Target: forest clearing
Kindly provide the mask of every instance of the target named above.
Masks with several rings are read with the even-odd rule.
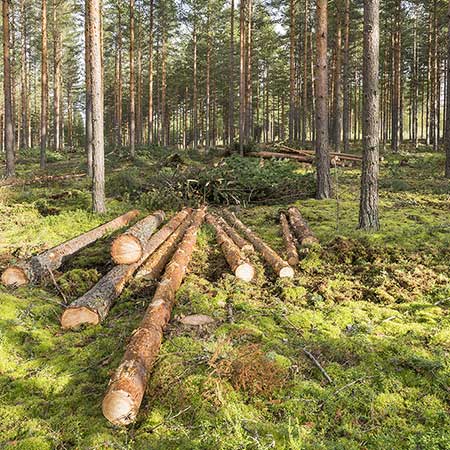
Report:
[[[450,450],[450,3],[439,0],[361,0],[2,0],[0,151],[4,167],[0,185],[0,449],[35,450],[133,450],[137,449],[256,450]]]

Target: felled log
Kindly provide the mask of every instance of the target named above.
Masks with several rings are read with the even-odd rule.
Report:
[[[289,221],[293,231],[297,238],[301,246],[307,247],[319,243],[318,239],[316,237],[310,228],[306,220],[302,216],[299,210],[295,207],[291,206],[288,210]]]
[[[24,285],[30,283],[37,283],[50,271],[56,270],[61,266],[65,259],[109,233],[125,226],[139,215],[139,210],[132,210],[102,225],[32,257],[28,260],[6,269],[2,275],[1,279],[3,284],[8,285]]]
[[[193,220],[182,241],[166,269],[153,298],[138,328],[134,331],[121,362],[110,381],[107,391],[102,403],[103,414],[110,422],[116,425],[127,425],[135,420],[140,407],[147,384],[148,377],[156,359],[161,345],[164,330],[170,319],[176,293],[181,284],[189,264],[196,241],[198,231],[204,219],[205,211],[201,209],[194,213]]]
[[[113,242],[111,248],[111,254],[113,261],[117,264],[131,264],[138,261],[142,256],[144,247],[148,241],[149,237],[153,234],[156,228],[163,222],[165,215],[163,211],[156,211],[156,212],[146,217],[131,227],[124,233],[117,237]],[[161,240],[164,241],[167,236]]]
[[[152,281],[157,280],[163,271],[166,265],[173,255],[191,222],[191,217],[187,216],[184,220],[169,237],[148,259],[141,267],[136,274],[136,279],[143,278],[143,279]]]
[[[288,221],[284,212],[280,212],[280,222],[282,234],[283,239],[286,251],[287,258],[287,262],[292,266],[297,265],[299,261],[299,257],[294,237],[291,232]]]
[[[180,217],[185,217],[190,211],[182,210],[175,216],[157,233],[149,239],[145,245],[143,253],[139,261],[132,264],[127,264],[117,265],[106,274],[97,284],[81,297],[70,304],[63,313],[61,317],[61,324],[64,329],[75,328],[83,324],[90,324],[95,325],[102,321],[107,315],[116,298],[120,295],[126,284],[141,265],[161,244],[161,235],[167,234],[167,229],[171,230],[175,229],[175,224],[179,221]]]
[[[231,227],[228,224],[220,215],[217,219],[220,225],[225,232],[240,249],[245,252],[250,252],[254,251],[253,245],[243,238]]]
[[[280,277],[292,278],[294,275],[294,271],[290,265],[285,261],[270,247],[259,237],[247,227],[232,213],[225,210],[224,215],[229,222],[246,236],[246,237],[261,254],[277,275]]]
[[[297,161],[311,164],[314,162],[314,158],[312,156],[302,155],[298,155],[290,153],[282,153],[274,152],[262,151],[260,152],[251,152],[247,153],[247,156],[252,157],[265,158],[269,159],[273,158],[292,159]]]
[[[206,220],[215,230],[217,240],[221,248],[227,262],[233,272],[238,279],[249,282],[253,279],[255,272],[254,267],[245,260],[239,248],[225,232],[214,217],[210,214],[206,214]]]
[[[359,162],[363,161],[361,156],[347,153],[333,152],[329,152],[330,156],[333,156],[338,157],[343,160],[346,160]],[[300,149],[296,149],[289,147],[285,145],[281,145],[280,147],[287,150],[298,154],[305,155],[310,155],[314,156],[316,151],[312,150]]]

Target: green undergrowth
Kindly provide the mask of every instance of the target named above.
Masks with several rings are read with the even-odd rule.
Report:
[[[55,274],[56,285],[51,281],[40,286],[9,289],[0,286],[0,448],[27,449],[373,449],[450,449],[449,391],[450,387],[450,347],[449,184],[438,176],[443,163],[441,154],[422,152],[385,155],[381,170],[381,231],[367,234],[357,230],[359,173],[355,168],[340,169],[332,176],[339,200],[313,200],[310,169],[289,164],[264,162],[272,194],[280,170],[287,179],[299,181],[299,200],[263,204],[229,201],[224,197],[212,203],[231,203],[237,215],[277,251],[284,253],[277,220],[280,210],[295,202],[321,241],[321,245],[303,252],[294,281],[277,280],[269,267],[256,255],[249,255],[256,268],[256,280],[250,284],[237,281],[230,272],[209,226],[202,226],[190,268],[182,286],[136,423],[124,429],[111,426],[101,415],[101,403],[110,375],[120,361],[124,348],[153,295],[155,285],[134,281],[126,288],[103,324],[73,332],[63,332],[58,325],[64,302],[75,299],[91,287],[112,265],[108,255],[112,235],[81,251]],[[183,202],[196,204],[200,197],[151,197],[155,177],[173,176],[177,167],[194,171],[205,161],[203,155],[170,152],[162,149],[141,150],[133,168],[124,151],[108,156],[108,215],[97,217],[88,212],[90,204],[88,181],[80,180],[3,190],[0,205],[0,268],[62,241],[137,206],[144,213],[161,206],[171,215]],[[221,189],[230,180],[242,181],[260,163],[208,154],[209,175]],[[194,314],[208,314],[215,322],[202,326],[183,325],[182,318]],[[37,153],[25,154],[18,168],[24,176],[36,163]],[[71,154],[69,160],[51,163],[57,173],[82,164]],[[259,177],[248,182],[267,189]],[[241,162],[243,174],[233,168]],[[327,381],[319,365],[333,382]]]

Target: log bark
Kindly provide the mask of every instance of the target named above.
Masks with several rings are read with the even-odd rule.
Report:
[[[158,211],[153,214],[148,216],[137,223],[115,239],[112,244],[111,249],[111,254],[113,261],[117,264],[131,264],[137,262],[142,256],[144,248],[148,241],[149,237],[162,222],[165,216],[163,211]],[[169,236],[167,235],[160,241],[162,242]]]
[[[250,283],[254,277],[255,273],[253,266],[246,261],[239,248],[225,232],[214,217],[210,214],[207,213],[206,220],[215,230],[217,240],[221,248],[227,262],[233,272],[237,278]]]
[[[218,217],[219,224],[225,232],[240,249],[244,252],[253,252],[254,248],[252,244],[250,244],[247,240],[243,238],[231,227],[228,224],[222,217]]]
[[[91,324],[95,325],[102,321],[107,315],[116,298],[120,295],[127,282],[128,282],[136,271],[161,244],[164,236],[167,237],[175,228],[181,217],[186,217],[190,210],[182,210],[175,216],[157,233],[146,241],[141,258],[136,262],[132,264],[124,264],[116,266],[110,271],[89,291],[81,297],[70,304],[61,317],[61,324],[64,329],[75,328],[83,324]]]
[[[169,321],[174,303],[176,292],[180,287],[190,261],[196,241],[198,231],[204,218],[205,211],[202,209],[195,211],[192,224],[187,231],[180,246],[173,257],[138,328],[133,334],[120,364],[112,378],[102,404],[103,415],[112,423],[118,425],[127,425],[135,420],[141,404],[147,383],[148,377],[157,357],[163,337],[163,332]]]
[[[361,156],[348,153],[332,152],[330,152],[330,156],[335,156],[340,158],[341,159],[346,160],[346,159],[354,161],[359,161],[363,160]],[[302,149],[297,149],[284,145],[279,146],[284,150],[286,150],[303,155],[314,155],[314,151],[310,150]]]
[[[184,220],[159,248],[154,252],[136,274],[136,278],[143,278],[150,281],[157,280],[163,271],[166,265],[174,253],[191,222],[191,217],[186,217]],[[191,214],[191,210],[189,214]]]
[[[299,261],[298,252],[296,246],[295,239],[290,229],[286,215],[283,211],[280,215],[280,222],[283,240],[286,249],[287,261],[291,266],[297,265]]]
[[[296,155],[287,153],[269,152],[264,151],[262,152],[251,152],[247,153],[247,156],[252,157],[266,158],[269,159],[274,158],[293,159],[297,161],[311,164],[314,162],[314,158],[310,156],[302,155]]]
[[[294,275],[294,271],[290,265],[285,261],[271,248],[260,238],[240,221],[233,213],[225,210],[224,213],[226,219],[236,228],[243,233],[246,237],[254,246],[256,250],[258,250],[277,275],[280,277],[292,278]]]
[[[289,207],[288,212],[289,220],[293,231],[299,241],[300,245],[303,247],[311,246],[312,245],[320,243],[310,228],[306,220],[302,216],[299,210],[295,207]]]
[[[65,259],[71,256],[83,248],[101,238],[106,234],[116,230],[125,226],[138,216],[139,211],[133,210],[111,221],[78,236],[33,257],[28,260],[16,266],[9,267],[2,275],[1,279],[3,284],[8,285],[22,285],[39,282],[45,276],[49,270],[56,270],[61,266]]]

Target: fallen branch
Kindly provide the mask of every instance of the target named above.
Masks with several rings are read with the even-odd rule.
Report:
[[[259,152],[250,152],[245,155],[250,157],[254,157],[270,159],[274,158],[289,159],[293,159],[300,162],[311,164],[314,162],[314,158],[310,156],[297,155],[289,153],[284,153],[272,152],[263,151]]]
[[[57,270],[67,258],[109,233],[125,226],[137,217],[140,211],[132,210],[121,216],[115,219],[89,231],[67,241],[37,255],[32,257],[28,260],[6,269],[2,275],[1,279],[3,284],[20,286],[30,283],[37,283],[46,275],[49,270]]]
[[[286,249],[287,261],[291,266],[296,266],[299,262],[299,258],[294,237],[290,229],[285,213],[281,211],[280,216],[280,222],[283,240]]]
[[[310,352],[304,348],[301,349],[319,369],[330,384],[333,384],[333,382],[331,378],[326,371],[321,365],[311,352]]]
[[[95,325],[101,322],[107,315],[116,298],[118,298],[127,283],[136,271],[142,264],[160,245],[160,236],[158,235],[162,230],[153,236],[147,242],[140,260],[132,264],[125,264],[116,266],[107,273],[97,284],[81,297],[70,304],[61,317],[61,325],[64,329],[75,328],[83,324],[90,324]],[[174,224],[182,217],[186,215],[186,211],[182,210],[173,218],[168,223],[164,228],[173,229]]]
[[[135,420],[140,407],[147,384],[149,374],[157,358],[163,336],[163,332],[170,319],[176,293],[182,282],[192,255],[197,238],[197,234],[205,215],[204,209],[199,209],[194,214],[192,224],[187,231],[180,246],[175,253],[165,272],[152,300],[138,328],[133,334],[120,364],[112,378],[102,404],[103,415],[114,425],[127,425]]]
[[[124,233],[117,237],[113,242],[111,248],[111,254],[113,261],[117,264],[131,264],[137,262],[142,256],[144,247],[148,241],[149,237],[153,234],[156,228],[163,222],[165,215],[163,211],[157,211],[138,222]],[[164,235],[161,242],[162,242],[168,237]],[[172,232],[170,229],[169,234]]]
[[[206,221],[214,228],[217,240],[221,248],[227,262],[233,272],[237,278],[247,282],[251,281],[255,275],[255,271],[252,265],[245,260],[239,248],[225,232],[214,217],[210,214],[206,214]]]
[[[328,154],[332,157],[337,157],[343,160],[347,160],[352,161],[359,162],[363,161],[361,156],[352,154],[335,152],[331,152]],[[281,145],[280,147],[289,151],[294,152],[298,154],[305,155],[315,155],[315,151],[313,150],[300,149],[296,149],[289,147],[285,145]]]
[[[247,227],[232,213],[224,209],[224,214],[227,220],[236,228],[242,232],[253,245],[257,251],[259,251],[264,258],[278,276],[283,277],[292,278],[294,275],[294,271],[290,265],[285,261],[271,248],[259,237]]]

